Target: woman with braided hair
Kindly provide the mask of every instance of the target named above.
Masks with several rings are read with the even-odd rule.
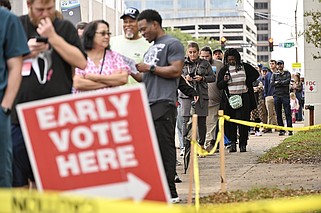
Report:
[[[235,48],[230,48],[225,51],[224,56],[224,67],[221,69],[217,78],[217,85],[219,89],[223,89],[223,94],[221,102],[221,107],[224,111],[224,114],[230,116],[230,118],[235,119],[246,121],[250,121],[250,112],[257,107],[252,84],[260,75],[254,67],[247,63],[241,62],[241,58],[239,53]],[[246,152],[246,149],[248,138],[249,127],[230,122],[225,122],[225,133],[231,142],[230,152],[236,152],[237,132],[237,126],[239,129],[239,146],[240,152]],[[236,107],[230,104],[228,99],[232,96],[236,96],[239,95],[242,101],[242,105],[240,104]]]

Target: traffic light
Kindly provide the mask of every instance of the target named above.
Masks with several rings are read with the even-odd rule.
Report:
[[[269,38],[268,40],[269,44],[269,51],[272,52],[273,50],[273,38]]]
[[[225,45],[226,41],[227,41],[225,37],[221,37],[220,42],[221,40],[221,49],[224,50],[225,50]]]

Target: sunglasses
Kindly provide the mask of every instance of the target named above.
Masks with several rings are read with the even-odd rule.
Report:
[[[104,36],[108,35],[110,38],[111,34],[111,33],[107,31],[103,31],[101,32],[96,32],[96,34],[102,34],[100,35]]]

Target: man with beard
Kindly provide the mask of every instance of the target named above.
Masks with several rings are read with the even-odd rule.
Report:
[[[134,60],[136,64],[143,61],[143,57],[145,53],[151,45],[139,34],[138,27],[137,18],[139,14],[139,10],[132,7],[128,7],[124,12],[120,19],[123,19],[123,27],[124,35],[116,36],[111,38],[110,42],[111,46],[111,49],[121,54],[122,55]],[[133,77],[129,76],[128,81],[129,84],[136,83],[138,82],[134,79],[136,74],[132,73]]]
[[[75,28],[71,22],[57,18],[55,7],[55,0],[27,0],[27,4],[29,13],[20,17],[20,20],[23,26],[27,36],[30,54],[25,57],[22,73],[23,79],[15,103],[16,104],[53,97],[71,93],[73,81],[72,82],[73,67],[85,68],[87,61],[81,49],[80,41]],[[14,106],[12,118],[13,162],[13,187],[20,187],[28,185],[30,181],[34,181],[33,175],[16,111]]]

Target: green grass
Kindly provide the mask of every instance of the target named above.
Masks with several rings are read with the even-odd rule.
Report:
[[[214,193],[212,195],[200,198],[200,203],[205,205],[208,204],[220,204],[231,203],[246,202],[258,200],[269,199],[275,199],[287,197],[296,197],[300,196],[317,194],[321,194],[321,190],[310,190],[302,189],[298,190],[288,189],[283,190],[276,188],[255,188],[248,191],[237,190],[237,191],[220,192]]]
[[[310,131],[298,132],[292,136],[285,139],[282,143],[275,147],[271,149],[266,153],[259,158],[258,161],[260,163],[296,163],[313,164],[317,164],[321,163],[321,130],[312,130]]]
[[[258,159],[258,163],[286,163],[309,164],[320,164],[321,169],[321,130],[312,130],[310,131],[298,132],[292,136],[287,138],[281,143],[267,152]],[[321,190],[310,190],[302,188],[298,190],[290,189],[266,188],[256,188],[246,191],[241,191],[241,190],[225,192],[218,192],[200,199],[201,205],[212,204],[219,204],[239,202],[244,202],[256,200],[269,199],[275,199],[279,198],[309,195],[314,194],[321,194]]]

